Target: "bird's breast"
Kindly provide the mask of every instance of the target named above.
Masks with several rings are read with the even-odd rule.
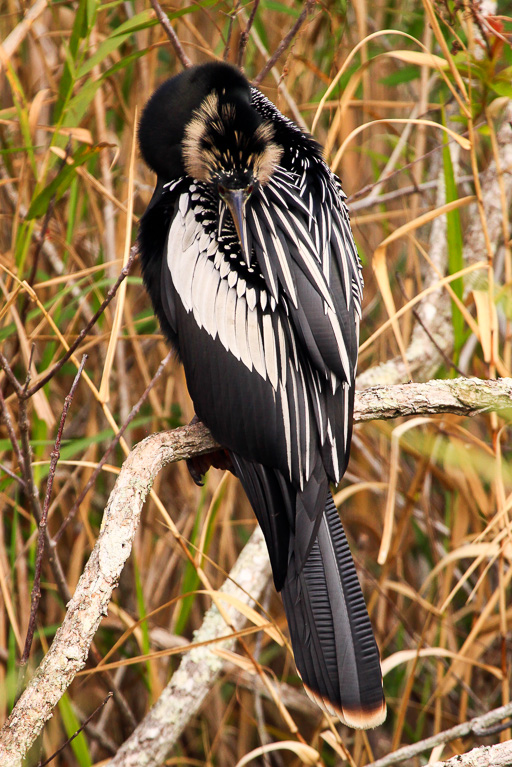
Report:
[[[242,254],[233,225],[226,221],[219,238],[216,202],[193,187],[180,196],[168,236],[167,263],[174,287],[186,312],[192,314],[198,326],[206,331],[211,338],[220,340],[225,349],[246,365],[250,370],[254,369],[264,378],[269,378],[277,387],[277,377],[274,373],[273,355],[266,361],[264,338],[271,314],[277,310],[277,303],[268,291],[256,257],[248,266]]]

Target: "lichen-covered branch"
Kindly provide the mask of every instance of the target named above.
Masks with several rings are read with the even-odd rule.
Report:
[[[472,734],[483,738],[489,728],[506,720],[512,715],[512,704],[509,703],[444,731],[435,734],[425,739],[399,749],[371,763],[367,767],[390,767],[404,762],[420,754],[431,750],[437,746]],[[447,762],[436,762],[436,767],[440,767],[441,764],[473,765],[472,761],[453,761],[451,759]],[[488,762],[474,762],[482,767],[493,764],[508,764],[512,762]],[[455,760],[466,758],[468,754],[454,758]],[[508,741],[510,750],[512,742]],[[509,757],[512,752],[509,750]]]
[[[356,393],[354,416],[354,422],[373,420],[389,419],[405,416],[448,413],[469,416],[484,412],[508,410],[512,409],[512,379],[508,378],[492,380],[484,380],[473,378],[460,378],[444,380],[434,380],[424,383],[399,384],[392,386],[375,386]]]
[[[71,601],[65,618],[46,656],[0,732],[0,764],[4,767],[18,767],[23,757],[50,717],[54,708],[78,671],[84,667],[92,640],[108,605],[130,551],[144,502],[159,471],[169,463],[212,451],[218,447],[206,427],[198,424],[151,436],[136,446],[125,462],[109,499],[101,532]],[[361,421],[419,414],[452,413],[467,415],[493,410],[504,410],[512,406],[512,378],[489,381],[461,378],[453,380],[372,388],[356,395],[354,421]],[[256,535],[251,544],[256,549],[250,549],[256,581],[251,581],[245,550],[234,569],[235,578],[248,580],[244,588],[256,598],[270,571],[267,558],[258,554],[261,538]],[[191,673],[172,678],[173,696],[178,696],[184,719],[196,711],[218,672],[207,660],[212,674],[202,690],[196,685],[188,686],[188,693],[178,693],[181,678],[185,684]],[[211,615],[201,632],[214,625],[226,629],[224,620],[214,622],[215,611],[212,607]],[[127,746],[123,753],[128,754],[131,747]],[[188,658],[196,661],[198,656],[192,655]],[[116,766],[125,763],[117,760]],[[258,564],[253,564],[258,555]]]
[[[222,657],[215,651],[219,648],[226,650],[234,648],[235,640],[229,639],[216,644],[195,648],[184,655],[179,666],[154,706],[108,764],[108,767],[146,767],[163,764],[168,754],[190,720],[197,712],[219,675],[224,665]],[[255,606],[252,598],[259,599],[271,573],[265,542],[261,530],[257,528],[242,552],[219,593],[234,595],[245,604]],[[214,639],[219,639],[229,633],[226,621],[214,604],[206,614],[202,627],[194,634],[194,641],[198,643]],[[225,610],[229,621],[235,630],[241,629],[247,618],[232,606]]]
[[[432,763],[430,767],[510,767],[512,764],[512,741],[509,740],[505,742],[490,746],[482,746],[474,749],[464,754],[455,756],[446,761]]]
[[[136,446],[125,462],[111,495],[105,512],[102,530],[68,607],[66,616],[48,652],[0,732],[0,764],[4,767],[17,767],[22,764],[22,759],[52,714],[54,708],[79,671],[85,666],[91,643],[102,617],[106,613],[112,594],[130,552],[144,502],[157,474],[166,464],[200,453],[211,451],[216,446],[208,431],[201,423],[194,426],[151,436]]]

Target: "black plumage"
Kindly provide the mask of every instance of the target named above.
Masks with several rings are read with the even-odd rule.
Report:
[[[329,488],[329,482],[340,482],[349,457],[362,290],[361,270],[340,182],[323,161],[320,146],[276,109],[238,70],[224,63],[211,63],[188,70],[162,84],[145,106],[139,129],[141,155],[158,176],[155,192],[140,224],[139,243],[144,279],[161,326],[181,358],[196,413],[226,450],[251,502],[267,541],[276,588],[282,594],[298,670],[309,693],[323,708],[353,727],[374,727],[386,717],[379,655],[350,552]]]

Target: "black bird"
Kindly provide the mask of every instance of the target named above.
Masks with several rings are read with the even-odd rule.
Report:
[[[379,654],[350,551],[329,487],[343,477],[349,457],[363,280],[340,182],[324,162],[319,144],[278,111],[236,68],[224,63],[210,63],[189,69],[163,83],[146,104],[138,130],[142,158],[157,175],[156,189],[140,224],[139,243],[144,280],[163,330],[182,361],[196,413],[226,450],[256,514],[268,546],[276,589],[282,593],[296,664],[308,694],[325,710],[356,729],[380,725],[386,714]]]

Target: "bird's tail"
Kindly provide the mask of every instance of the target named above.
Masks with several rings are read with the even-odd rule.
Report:
[[[331,714],[336,714],[345,724],[358,729],[372,728],[382,723],[386,715],[379,653],[354,564],[342,524],[329,492],[317,535],[306,561],[300,572],[295,571],[292,557],[281,593],[289,626],[296,665],[308,695],[322,708]]]
[[[323,511],[318,500],[314,520],[297,508],[303,509],[304,495],[293,490],[279,473],[231,454],[236,473],[242,482],[265,535],[271,559],[276,587],[281,592],[289,627],[296,665],[308,695],[324,710],[339,717],[346,725],[361,729],[375,727],[384,721],[386,713],[379,653],[346,536],[326,481],[316,486],[326,500]]]

